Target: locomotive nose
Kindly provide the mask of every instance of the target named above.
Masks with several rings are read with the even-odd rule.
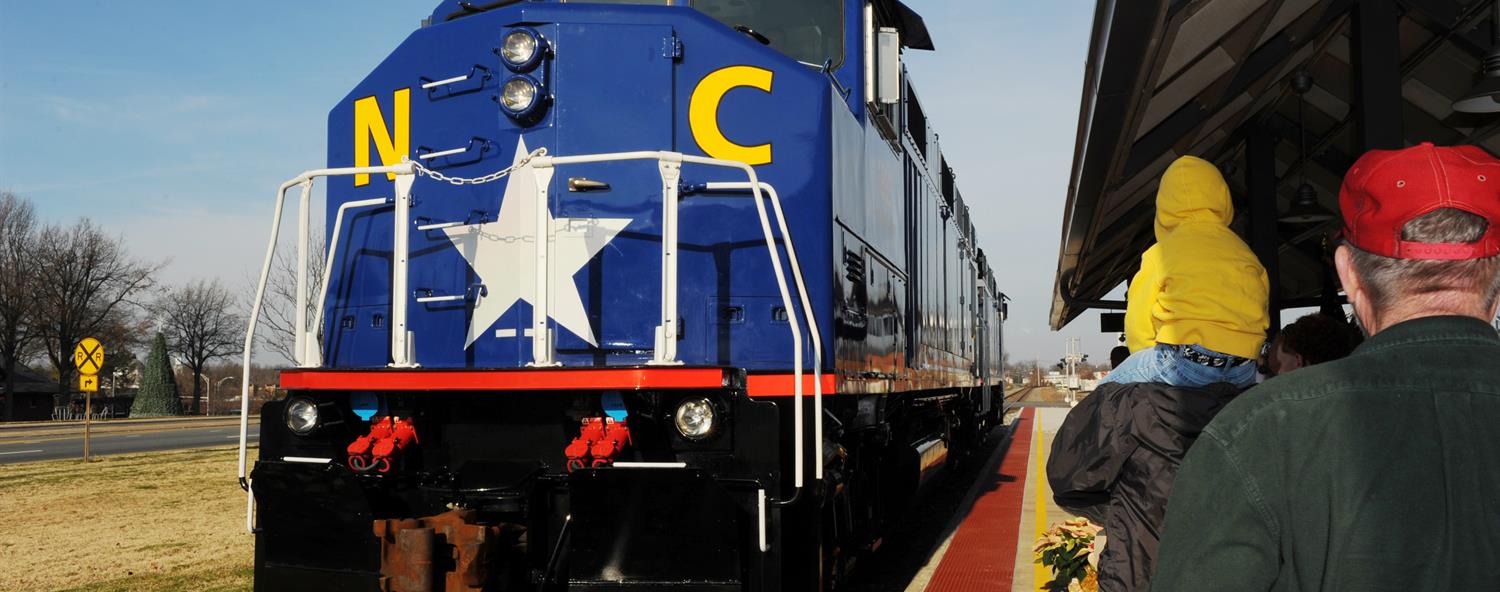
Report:
[[[505,82],[502,99],[512,91],[530,93],[528,84],[538,84],[538,112],[511,117],[529,147],[544,147],[555,155],[586,155],[651,150],[677,151],[673,135],[676,101],[673,87],[675,60],[662,49],[676,41],[671,25],[561,22],[532,27],[542,46],[536,67]],[[660,256],[662,229],[662,175],[653,161],[579,163],[558,169],[550,191],[554,217],[573,221],[558,239],[596,243],[600,235],[589,232],[590,219],[629,220],[627,229],[614,237],[574,276],[581,304],[591,317],[610,321],[590,327],[596,340],[578,331],[558,331],[559,350],[595,349],[626,357],[655,348],[654,331],[659,322]],[[526,56],[528,44],[522,29],[507,34],[506,39],[516,38],[517,61]]]

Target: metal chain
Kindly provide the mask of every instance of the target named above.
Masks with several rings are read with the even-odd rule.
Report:
[[[493,182],[503,178],[515,171],[526,166],[534,159],[547,154],[546,147],[536,149],[512,165],[504,169],[478,177],[472,178],[449,176],[426,167],[418,162],[412,162],[414,170],[419,174],[457,186],[483,184]]]

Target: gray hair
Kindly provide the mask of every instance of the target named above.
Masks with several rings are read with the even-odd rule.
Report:
[[[1466,260],[1423,260],[1390,258],[1366,252],[1351,245],[1354,267],[1363,281],[1373,307],[1378,310],[1387,309],[1399,299],[1445,292],[1464,292],[1483,297],[1486,307],[1493,305],[1500,292],[1500,256]],[[1488,222],[1482,217],[1457,209],[1443,208],[1409,221],[1402,229],[1402,240],[1423,243],[1465,243],[1480,240],[1488,229]]]

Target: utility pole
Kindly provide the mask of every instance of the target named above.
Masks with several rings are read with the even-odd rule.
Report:
[[[1066,339],[1065,346],[1065,355],[1063,359],[1064,370],[1066,374],[1065,380],[1068,390],[1068,403],[1073,404],[1075,400],[1075,393],[1081,387],[1078,372],[1080,364],[1087,360],[1087,355],[1081,352],[1080,338],[1074,337]]]
[[[1080,351],[1080,339],[1076,337],[1068,339],[1067,344],[1066,358],[1067,364],[1067,379],[1070,388],[1077,389],[1079,385],[1078,378],[1078,366],[1085,358]]]

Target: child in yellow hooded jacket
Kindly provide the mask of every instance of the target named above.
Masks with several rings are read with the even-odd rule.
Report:
[[[1228,227],[1235,216],[1227,184],[1214,164],[1188,155],[1177,159],[1163,174],[1156,201],[1155,231],[1157,242],[1142,255],[1140,268],[1127,291],[1126,342],[1133,354],[1109,375],[1104,382],[1154,382],[1191,387],[1225,381],[1245,388],[1254,382],[1256,363],[1269,324],[1267,309],[1269,282],[1264,268],[1248,246]]]

